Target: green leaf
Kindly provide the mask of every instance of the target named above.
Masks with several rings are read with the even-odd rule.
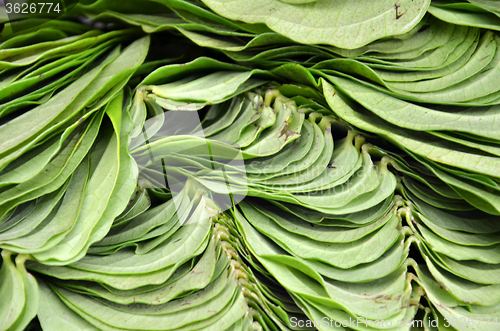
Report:
[[[54,130],[57,126],[63,124],[57,122],[58,116],[65,111],[72,113],[80,110],[86,103],[88,99],[81,100],[77,97],[82,94],[85,89],[97,76],[102,69],[118,56],[118,51],[116,48],[101,64],[83,76],[58,94],[48,102],[28,112],[5,124],[2,134],[11,138],[5,138],[5,142],[0,150],[2,156],[9,152],[10,157],[4,157],[0,163],[0,168],[2,168],[10,161],[21,154],[24,148],[25,149],[44,136],[32,139],[35,134],[41,134],[43,129]],[[24,130],[19,134],[20,127],[25,127],[27,122],[34,123],[29,130]],[[11,153],[14,148],[17,148],[16,152]],[[17,134],[12,133],[17,131]]]
[[[495,15],[490,13],[480,12],[466,11],[452,8],[445,8],[431,5],[428,9],[431,14],[436,17],[444,21],[455,24],[471,26],[488,29],[497,30],[497,32],[500,28],[500,18]]]
[[[497,158],[469,153],[463,151],[457,150],[456,146],[451,146],[443,141],[424,136],[422,133],[415,135],[408,131],[400,129],[385,122],[377,118],[368,116],[360,112],[356,112],[336,94],[333,86],[324,81],[322,81],[326,96],[331,108],[335,109],[335,113],[345,120],[365,130],[384,136],[392,142],[426,158],[448,165],[457,167],[484,174],[495,176],[494,165],[497,161]],[[338,81],[342,78],[332,77],[332,81]],[[342,84],[348,81],[342,80]]]
[[[31,233],[36,227],[46,219],[50,222],[58,211],[59,206],[59,202],[63,196],[70,181],[67,181],[59,188],[53,192],[42,196],[36,203],[35,209],[27,216],[20,220],[16,220],[15,223],[10,226],[9,221],[4,225],[10,227],[0,235],[0,241],[3,243]],[[14,220],[10,221],[14,223]]]
[[[2,265],[0,271],[0,302],[2,303],[0,307],[0,321],[3,329],[7,329],[15,324],[16,320],[21,316],[26,303],[25,288],[23,277],[16,268],[12,259],[12,252],[3,249],[1,253],[2,257]]]
[[[396,216],[391,217],[388,223],[373,235],[370,235],[353,242],[330,243],[320,242],[315,239],[311,240],[286,231],[282,231],[280,227],[252,208],[245,208],[245,204],[242,205],[243,210],[248,219],[256,228],[272,238],[279,245],[289,252],[300,257],[305,259],[316,260],[338,267],[346,269],[351,268],[362,263],[372,262],[378,258],[397,240],[399,233],[397,229],[398,219]],[[385,238],[382,245],[379,238]]]
[[[32,231],[24,236],[10,239],[1,244],[2,247],[9,249],[18,253],[31,254],[36,258],[36,253],[47,250],[53,247],[62,240],[71,230],[78,216],[88,180],[88,163],[85,159],[75,171],[58,207],[53,217],[47,218]]]
[[[36,198],[48,193],[50,193],[60,188],[64,184],[87,154],[96,138],[97,134],[102,118],[102,114],[96,117],[87,128],[88,131],[84,133],[81,141],[80,141],[73,154],[58,176],[47,185],[41,187],[5,204],[0,207],[4,210],[7,210],[13,206]],[[23,182],[20,186],[24,184]]]
[[[351,49],[363,46],[368,43],[377,39],[392,35],[404,34],[412,29],[424,15],[430,2],[426,1],[401,1],[397,7],[392,2],[378,1],[374,4],[368,2],[354,3],[348,1],[334,2],[320,0],[298,6],[276,0],[247,2],[241,1],[232,2],[223,0],[203,0],[204,3],[221,16],[234,20],[250,23],[264,23],[271,29],[300,43],[311,44],[328,44],[339,47]]]
[[[95,331],[100,330],[93,326],[78,315],[69,308],[58,298],[56,294],[42,279],[39,284],[40,292],[40,303],[39,310],[37,315],[40,321],[42,328],[47,329],[57,329],[62,328],[69,331],[78,331],[82,330],[89,331]]]
[[[430,258],[426,257],[426,264],[433,277],[447,290],[460,301],[469,304],[475,304],[487,306],[492,306],[498,303],[500,297],[498,293],[500,290],[500,285],[490,285],[482,286],[470,281],[458,277],[433,264]]]
[[[26,300],[25,298],[26,303],[24,307],[23,311],[13,325],[8,328],[9,331],[23,331],[31,321],[37,315],[39,308],[39,289],[37,281],[33,275],[29,274],[26,270],[24,266],[25,258],[28,256],[19,255],[16,259],[16,266],[18,271],[21,275],[24,283]]]
[[[240,72],[226,72],[221,71],[201,77],[189,77],[175,82],[157,86],[146,86],[146,90],[151,90],[151,92],[160,97],[165,98],[182,101],[199,102],[204,102],[207,104],[219,103],[245,91],[249,90],[263,84],[264,82],[250,77],[255,73],[254,71]]]

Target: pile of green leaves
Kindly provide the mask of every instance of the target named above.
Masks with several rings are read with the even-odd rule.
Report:
[[[413,330],[497,330],[500,311],[500,132],[499,124],[500,8],[494,1],[381,1],[273,0],[260,1],[188,0],[151,0],[136,2],[83,0],[61,18],[46,16],[4,22],[0,40],[0,330]]]

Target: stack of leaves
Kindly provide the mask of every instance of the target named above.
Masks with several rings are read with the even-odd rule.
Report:
[[[396,178],[387,168],[387,158],[373,160],[369,152],[375,148],[363,143],[365,139],[331,116],[323,115],[331,112],[303,96],[297,95],[295,101],[305,104],[299,107],[294,100],[286,98],[276,89],[269,89],[262,95],[246,91],[226,102],[228,92],[240,90],[247,84],[252,71],[240,72],[218,71],[199,78],[195,77],[159,85],[147,85],[138,89],[141,100],[134,104],[133,113],[149,109],[154,116],[152,124],[143,126],[149,143],[133,152],[139,161],[146,157],[144,172],[157,185],[169,181],[168,176],[185,176],[219,194],[246,194],[260,199],[248,199],[238,204],[246,218],[238,210],[231,216],[250,254],[252,263],[258,262],[291,294],[295,302],[315,320],[322,314],[337,322],[362,319],[371,325],[379,318],[390,319],[395,325],[399,319],[411,320],[417,311],[420,291],[413,291],[406,263],[410,241],[405,243],[405,235],[412,231],[403,226],[397,212],[403,203],[401,197],[395,196]],[[156,123],[167,123],[168,113],[157,115],[157,105],[185,108],[217,102],[208,112],[202,124],[203,132],[196,131],[192,134],[164,135],[170,131]],[[180,68],[176,65],[166,66],[154,72],[145,80],[149,83],[161,73],[183,70],[188,71],[194,66],[208,60],[200,59]],[[211,147],[211,164],[203,161],[206,152],[192,145],[203,140]],[[245,161],[246,167],[238,167],[224,162],[239,154]],[[300,86],[287,86],[283,91],[301,91]],[[176,130],[186,132],[190,130],[176,126]],[[376,297],[390,298],[386,300],[371,300]],[[332,127],[336,127],[336,140],[332,132]],[[303,94],[311,91],[304,89]]]
[[[60,90],[74,83],[72,90],[84,88],[92,77],[88,77],[77,85],[75,82],[99,63],[103,62],[101,58],[111,52],[121,41],[130,36],[131,30],[123,30],[104,33],[98,30],[92,30],[87,26],[76,23],[64,21],[50,21],[43,23],[29,20],[13,23],[2,30],[0,39],[2,52],[0,63],[0,68],[2,72],[2,79],[0,97],[0,115],[2,119],[8,115],[26,108],[46,103]],[[2,159],[7,152],[15,147],[12,141],[2,147]],[[2,170],[14,157],[2,161],[1,166]],[[120,50],[115,50],[116,54],[110,56],[108,62],[118,56]],[[95,102],[100,96],[96,94],[91,101]],[[13,33],[13,28],[23,30]],[[97,75],[97,68],[92,75]]]
[[[435,25],[447,25],[452,28],[448,30],[437,26],[435,35],[444,34],[453,31],[440,41],[441,45],[433,45],[429,41],[419,48],[400,53],[379,55],[368,58],[364,56],[356,60],[341,59],[324,61],[317,64],[313,67],[328,75],[342,76],[331,80],[349,95],[355,89],[375,94],[379,91],[396,98],[423,103],[436,103],[441,105],[474,106],[497,105],[500,95],[495,86],[494,82],[498,80],[498,70],[500,55],[497,51],[499,38],[489,31],[480,36],[478,29],[451,25],[444,23]],[[418,33],[409,39],[418,38],[422,35],[430,33],[431,27],[423,32]],[[374,82],[369,82],[349,76],[353,74],[362,76]],[[392,62],[391,58],[400,57],[405,60],[396,60]],[[344,77],[354,81],[344,83]],[[342,74],[335,71],[340,70],[349,74]],[[407,60],[403,57],[408,55],[413,56]],[[409,45],[416,45],[412,41]],[[438,47],[433,49],[428,47]]]
[[[498,232],[500,231],[500,219],[496,216],[489,215],[475,210],[472,206],[465,204],[462,208],[470,207],[465,211],[447,210],[431,206],[416,198],[412,198],[415,204],[401,210],[417,237],[417,245],[425,261],[425,265],[413,266],[417,270],[418,280],[425,291],[426,296],[431,305],[435,319],[443,321],[448,320],[452,327],[460,329],[462,323],[467,327],[478,327],[482,330],[496,330],[498,326],[497,321],[500,309],[499,280],[498,270],[500,263],[498,256],[499,246]]]
[[[355,330],[370,330],[381,329],[396,330],[402,328],[400,321],[412,321],[418,308],[421,292],[416,288],[412,288],[413,275],[408,273],[406,260],[409,248],[409,242],[405,242],[404,229],[396,212],[397,207],[391,203],[389,210],[366,218],[362,221],[374,219],[369,224],[356,224],[363,213],[347,215],[331,215],[310,211],[296,206],[289,209],[283,206],[281,211],[265,206],[245,202],[240,204],[243,214],[236,212],[235,219],[249,249],[255,257],[285,288],[310,319],[316,322],[314,326],[320,329],[343,325]],[[387,322],[380,324],[381,318]],[[370,214],[367,210],[363,216]],[[410,330],[409,324],[406,330]]]
[[[238,252],[246,252],[228,218],[219,212],[218,208],[203,189],[197,188],[193,182],[189,182],[180,194],[163,204],[142,213],[128,221],[115,223],[108,235],[89,249],[93,254],[67,266],[48,266],[38,263],[29,263],[28,268],[44,275],[40,290],[41,304],[38,314],[42,327],[47,330],[77,327],[81,329],[116,330],[249,330],[255,329],[274,330],[284,329],[290,320],[288,314],[306,319],[290,298],[286,301],[287,293],[275,284],[271,293],[269,281],[261,280],[243,263]]]
[[[160,166],[166,169],[168,174],[186,176],[208,187],[214,192],[222,194],[227,193],[227,183],[232,194],[242,194],[297,204],[326,213],[342,215],[374,207],[390,199],[396,185],[396,179],[386,168],[384,162],[375,166],[367,148],[363,147],[364,138],[349,130],[332,116],[325,116],[330,112],[318,104],[297,95],[296,100],[305,104],[299,107],[293,99],[286,98],[276,89],[267,90],[263,97],[252,93],[241,94],[247,87],[263,83],[249,78],[255,71],[232,72],[227,70],[208,74],[200,78],[191,77],[161,85],[146,85],[138,88],[137,99],[132,110],[132,116],[144,118],[144,115],[135,115],[146,111],[146,102],[155,120],[144,129],[149,141],[154,137],[154,141],[133,151],[134,157],[149,168],[145,173],[162,177],[164,173]],[[170,131],[162,127],[162,123],[170,123],[164,114],[155,110],[160,105],[172,109],[198,108],[210,103],[221,103],[210,109],[203,123],[202,138],[199,134],[170,136]],[[210,164],[204,164],[200,158],[206,152],[187,145],[205,139],[212,141],[212,152],[215,160],[241,155],[246,163],[246,168],[219,163],[216,168],[228,170],[213,171]],[[175,65],[166,66],[152,73],[145,81],[149,82],[159,75],[175,71],[189,72],[191,68],[202,64],[221,65],[205,59],[199,59],[182,67]],[[284,90],[300,91],[300,86],[287,86]],[[338,126],[335,141],[332,132],[332,125]],[[176,157],[184,159],[184,167],[173,167],[183,161]],[[156,183],[165,183],[165,179],[155,178]],[[172,152],[176,155],[175,159],[171,157]],[[231,101],[223,101],[232,96]]]
[[[455,0],[434,0],[429,8],[429,12],[436,17],[444,21],[449,22],[454,24],[471,26],[500,31],[500,21],[499,17],[500,13],[500,6],[496,1],[482,0],[469,0],[465,1]]]
[[[276,0],[150,0],[138,2],[98,0],[82,1],[61,19],[33,18],[6,23],[0,35],[0,330],[24,330],[35,317],[44,330],[401,330],[496,330],[500,313],[500,203],[500,141],[498,124],[500,49],[498,7],[493,1],[380,1]],[[161,47],[168,42],[195,44],[185,58],[197,58],[189,63],[171,64],[174,52]],[[422,318],[423,328],[407,323]]]
[[[87,61],[74,61],[76,69],[70,72],[74,81],[66,87],[63,81],[56,94],[47,94],[47,100],[41,105],[33,108],[28,106],[4,119],[1,134],[2,139],[1,180],[2,191],[0,200],[1,232],[0,246],[5,249],[27,254],[38,254],[37,259],[57,264],[75,261],[84,256],[91,243],[99,240],[106,235],[115,217],[122,212],[137,185],[137,168],[128,151],[128,134],[133,127],[126,108],[130,105],[130,94],[122,91],[129,78],[143,61],[148,51],[149,39],[144,38],[136,41],[123,50],[119,46],[105,43],[89,50]],[[46,67],[52,65],[57,59],[41,67],[40,77],[49,72]],[[21,76],[17,80],[21,85],[31,79]],[[7,89],[18,83],[11,83],[3,89]],[[20,95],[13,103],[24,97]],[[66,64],[70,63],[66,57]]]
[[[3,250],[2,281],[2,312],[9,312],[0,319],[1,328],[12,330],[23,330],[36,313],[38,291],[32,277],[28,277],[23,266],[27,255],[49,264],[64,264],[81,259],[87,252],[89,246],[106,235],[114,219],[122,212],[137,186],[137,168],[128,151],[128,134],[132,128],[127,109],[122,104],[130,105],[130,91],[123,91],[124,86],[144,60],[149,47],[149,37],[138,39],[123,50],[120,44],[134,35],[128,30],[104,33],[76,23],[49,21],[42,30],[35,27],[16,32],[4,29],[2,86],[0,184],[0,246]],[[17,272],[12,261],[10,252],[22,254],[17,256]]]
[[[430,3],[430,0],[410,1],[401,1],[397,4],[388,1],[364,2],[316,0],[299,0],[287,1],[281,0],[259,1],[231,1],[211,0],[193,1],[171,0],[150,0],[139,3],[127,3],[126,7],[120,2],[109,0],[99,0],[88,4],[81,2],[72,11],[73,15],[80,14],[98,21],[117,24],[125,24],[141,27],[144,32],[151,33],[170,31],[179,34],[200,46],[216,49],[238,62],[267,61],[279,57],[279,62],[297,62],[296,57],[304,56],[311,59],[312,63],[319,62],[313,58],[318,55],[328,59],[336,56],[338,50],[358,48],[378,39],[394,39],[400,41],[406,39],[417,31],[424,24],[422,20]]]
[[[34,276],[27,272],[25,265],[25,261],[28,256],[20,254],[15,259],[15,264],[12,259],[12,252],[5,250],[1,250],[2,265],[0,271],[0,302],[1,306],[0,313],[0,321],[2,321],[2,330],[25,330],[26,327],[37,314],[39,306],[39,298],[40,296],[38,283]]]
[[[431,111],[418,105],[386,96],[369,94],[372,98],[360,96],[359,102],[367,100],[374,106],[367,109],[355,104],[348,105],[351,101],[340,95],[338,91],[323,79],[322,84],[327,100],[332,108],[339,117],[361,129],[380,135],[400,148],[410,155],[430,173],[444,182],[456,192],[454,196],[459,196],[475,207],[485,212],[495,215],[499,215],[500,210],[497,203],[498,175],[497,171],[500,160],[494,152],[497,132],[495,128],[495,111],[497,107],[476,107],[466,108],[459,114],[437,111]],[[441,119],[448,124],[437,125]],[[490,110],[493,114],[487,117]]]
[[[416,280],[424,289],[428,288],[427,278],[418,279],[405,269],[410,265],[420,274],[425,269],[407,259],[410,242],[416,242],[426,258],[431,254],[443,254],[443,248],[430,243],[425,253],[421,232],[413,223],[413,217],[405,219],[411,228],[401,226],[399,215],[410,215],[401,199],[393,195],[397,179],[386,168],[388,163],[395,169],[401,184],[399,189],[405,200],[416,204],[415,208],[442,225],[445,216],[452,224],[460,212],[468,211],[472,220],[482,214],[485,220],[498,223],[494,191],[496,182],[493,171],[473,174],[456,169],[466,166],[452,155],[459,152],[448,148],[445,153],[436,149],[447,147],[440,139],[428,140],[423,134],[418,135],[367,115],[367,110],[354,103],[324,80],[317,84],[323,88],[325,99],[340,118],[363,129],[380,135],[405,150],[412,160],[363,144],[364,138],[330,116],[322,116],[321,101],[304,101],[307,88],[292,85],[280,87],[283,92],[296,91],[295,101],[304,104],[298,107],[294,100],[283,97],[278,90],[268,90],[264,97],[252,103],[253,95],[247,94],[248,102],[236,98],[209,111],[205,120],[204,134],[210,139],[227,142],[240,149],[246,164],[246,179],[239,168],[231,168],[226,172],[212,173],[210,166],[194,167],[182,173],[218,193],[227,193],[227,188],[219,184],[229,183],[231,193],[241,193],[246,183],[247,195],[266,199],[248,200],[239,204],[243,214],[236,214],[235,220],[241,232],[252,237],[244,241],[252,253],[289,292],[297,293],[296,302],[312,316],[319,317],[326,313],[324,307],[317,312],[317,304],[332,305],[301,292],[306,288],[316,288],[308,281],[300,287],[268,260],[294,267],[302,272],[308,265],[309,276],[324,285],[323,277],[353,289],[357,281],[382,293],[386,287],[377,288],[374,281],[384,279],[386,286],[396,279],[403,284],[398,300],[402,306],[417,305],[421,290],[411,290],[411,279]],[[204,105],[224,99],[225,95],[217,96],[218,79],[225,76],[226,85],[237,82],[229,72],[208,74],[202,78],[145,87],[143,96],[153,108],[162,105],[192,106],[196,104]],[[386,111],[390,102],[402,104],[401,108],[418,106],[377,92],[378,100],[371,95],[355,94],[354,100],[369,102]],[[366,307],[356,311],[354,306],[342,306],[343,313],[331,312],[327,316],[337,321],[360,318],[373,326],[375,317],[362,313]],[[270,107],[278,115],[288,108],[288,120],[265,127],[258,122]],[[248,130],[262,129],[262,134],[249,145],[239,146]],[[302,120],[301,134],[294,142],[279,141],[298,131],[293,125]],[[489,299],[493,307],[483,312],[493,320],[497,310],[498,295]],[[334,141],[331,131],[331,122],[348,134]],[[480,267],[495,273],[497,262],[494,255]],[[306,130],[310,123],[318,133],[308,142],[301,139],[312,134]],[[427,142],[427,149],[447,158],[432,160],[424,147]],[[327,140],[331,138],[330,154],[321,162]],[[478,154],[461,152],[462,157],[486,158]],[[382,158],[374,168],[370,153]],[[187,152],[183,157],[193,162],[200,159]],[[152,151],[156,156],[163,140],[159,139]],[[339,298],[323,288],[325,298]],[[395,324],[406,313],[401,313],[390,320]],[[287,173],[287,169],[303,165],[301,169]],[[493,273],[486,284],[496,284]],[[288,253],[294,262],[282,262]],[[178,66],[169,66],[159,70],[166,72]],[[370,246],[370,240],[377,244],[384,242],[385,246]],[[468,260],[471,256],[461,255],[457,260]],[[214,113],[222,108],[226,111],[222,116]],[[389,234],[383,231],[392,231],[394,239],[388,240]],[[354,257],[349,257],[347,247],[353,250]],[[497,157],[491,156],[488,161],[497,163]],[[416,309],[405,316],[411,320]],[[250,152],[252,148],[263,153],[259,155]],[[432,295],[429,302],[439,305]],[[299,293],[308,299],[301,303]],[[444,314],[450,320],[459,316]],[[416,234],[405,242],[405,235]],[[491,239],[492,250],[498,241]],[[489,131],[475,130],[485,136]],[[468,108],[474,113],[482,108]],[[397,112],[401,121],[405,113]],[[432,133],[441,138],[444,133]],[[267,251],[259,245],[266,243]],[[464,134],[473,132],[464,128]],[[236,86],[226,91],[238,90]],[[451,230],[465,231],[459,227]]]
[[[427,301],[431,304],[424,321],[439,326],[439,330],[450,326],[457,330],[476,327],[482,330],[495,330],[498,326],[498,316],[500,309],[499,281],[498,268],[500,264],[498,259],[500,220],[498,215],[486,213],[468,202],[472,200],[466,189],[472,190],[471,181],[465,181],[463,177],[455,177],[454,182],[457,186],[447,184],[446,179],[451,179],[453,175],[437,164],[417,158],[403,157],[393,154],[389,161],[400,176],[400,184],[398,188],[404,198],[406,206],[399,209],[399,213],[410,227],[413,235],[409,241],[413,242],[423,258],[422,265],[416,265],[413,261],[409,262],[416,271],[416,280],[425,291]],[[492,198],[494,191],[489,190]],[[435,330],[430,324],[428,329]]]
[[[498,154],[494,153],[498,139],[495,127],[495,111],[497,106],[464,108],[458,113],[443,112],[449,108],[432,111],[419,105],[374,93],[364,94],[355,92],[348,94],[361,104],[365,104],[368,109],[354,103],[346,97],[337,95],[333,86],[323,80],[322,84],[327,99],[333,110],[343,119],[370,132],[379,134],[405,151],[405,157],[393,156],[390,161],[401,177],[400,189],[408,205],[398,211],[406,217],[406,222],[412,229],[417,246],[425,261],[425,265],[415,265],[419,283],[425,291],[427,299],[433,307],[432,313],[434,321],[450,321],[440,327],[451,324],[454,329],[482,326],[481,330],[492,330],[497,328],[497,320],[500,309],[500,296],[498,290],[498,269],[500,262],[498,258],[500,222],[499,213]],[[384,116],[392,110],[398,109],[397,115]],[[447,116],[449,125],[438,123]],[[434,125],[437,131],[426,131]],[[426,125],[426,117],[430,124]]]

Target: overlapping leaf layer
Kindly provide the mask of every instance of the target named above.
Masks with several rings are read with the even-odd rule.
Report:
[[[212,1],[151,0],[138,2],[99,0],[81,2],[62,18],[41,17],[5,22],[0,38],[0,330],[409,330],[497,330],[500,311],[500,131],[498,124],[500,63],[500,6],[494,1],[328,1],[324,0]]]

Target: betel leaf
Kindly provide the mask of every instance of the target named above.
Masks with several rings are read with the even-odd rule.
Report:
[[[456,8],[449,8],[438,6],[431,5],[428,9],[431,14],[436,17],[444,21],[455,24],[471,26],[483,28],[487,29],[498,30],[500,29],[500,17],[494,14],[486,12],[482,12],[461,10]]]
[[[422,156],[441,163],[480,173],[496,176],[497,174],[495,163],[500,162],[497,158],[489,156],[485,156],[465,151],[457,150],[458,145],[451,145],[441,140],[437,140],[420,133],[416,135],[410,131],[400,129],[378,118],[371,118],[365,114],[355,111],[336,94],[333,86],[323,80],[323,86],[326,90],[327,99],[332,107],[341,118],[365,130],[385,136],[394,143],[402,146],[413,152]],[[334,82],[338,78],[332,78]]]
[[[40,281],[39,285],[40,289],[40,307],[38,312],[38,316],[41,326],[45,329],[54,329],[64,328],[65,330],[78,331],[76,330],[96,331],[100,329],[93,326],[80,317],[63,303],[44,281]]]
[[[12,252],[3,249],[1,253],[2,259],[2,265],[0,269],[0,302],[2,303],[0,307],[0,320],[2,327],[6,329],[12,326],[21,315],[26,303],[25,287],[22,275],[20,274],[12,260]]]
[[[83,106],[81,101],[79,105],[75,100],[96,77],[102,69],[118,56],[118,50],[116,49],[108,55],[107,59],[58,94],[47,103],[35,108],[29,112],[22,115],[9,122],[3,127],[2,134],[11,138],[5,138],[5,142],[0,150],[3,157],[0,166],[2,168],[23,152],[23,148],[27,150],[26,145],[33,141],[33,135],[45,129],[47,132],[47,126],[52,127],[56,118],[68,108],[73,108],[72,111],[79,111]],[[23,122],[23,118],[28,118],[28,121],[33,121],[34,123],[29,130],[24,130],[22,135],[16,135],[10,136],[11,132],[19,131],[19,126],[24,126]],[[45,109],[50,109],[50,111],[45,111]],[[39,138],[44,137],[39,134]],[[16,151],[12,150],[17,147]],[[10,155],[6,156],[10,151]]]
[[[120,0],[82,1],[62,17],[7,20],[0,34],[0,247],[2,254],[0,278],[0,330],[44,329],[93,330],[337,330],[436,331],[471,328],[454,325],[445,328],[444,319],[491,318],[490,331],[499,312],[500,220],[500,191],[498,123],[500,40],[492,30],[499,30],[500,5],[491,0],[411,0],[391,1],[303,0],[153,0],[134,3]],[[424,327],[397,324],[421,319]],[[358,325],[337,326],[352,319]]]
[[[271,29],[300,43],[309,44],[326,44],[349,49],[357,48],[377,39],[393,35],[403,34],[411,30],[423,17],[431,1],[401,1],[395,4],[391,1],[378,0],[374,2],[366,1],[337,1],[319,0],[311,3],[291,4],[276,0],[266,1],[251,1],[203,0],[204,3],[217,13],[228,18],[249,23],[264,23]]]
[[[26,303],[24,307],[22,312],[11,327],[7,330],[12,331],[20,331],[24,330],[31,321],[37,314],[39,306],[39,289],[38,284],[36,278],[25,269],[24,263],[28,255],[18,255],[15,260],[17,269],[23,279],[26,299],[25,300]]]

